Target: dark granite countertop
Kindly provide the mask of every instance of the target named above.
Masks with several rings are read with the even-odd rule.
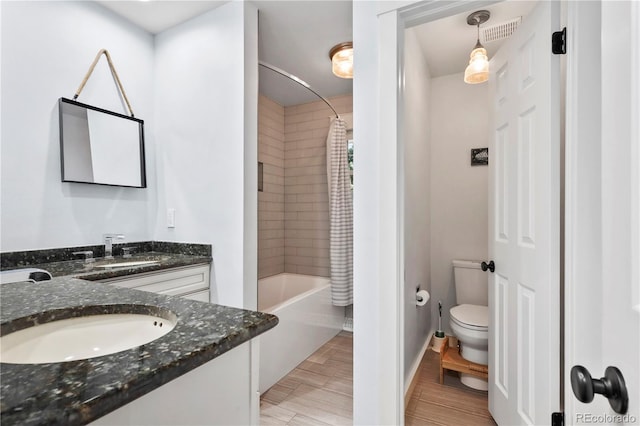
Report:
[[[0,270],[8,270],[26,268],[38,268],[46,270],[54,277],[73,277],[96,281],[155,271],[201,264],[208,264],[212,262],[211,245],[183,243],[149,241],[145,242],[135,242],[124,244],[114,244],[114,259],[104,259],[104,246],[87,246],[0,253]],[[112,268],[103,266],[110,264],[137,261],[154,261],[158,262],[141,265],[132,265]],[[87,263],[73,253],[87,250],[91,250],[95,258],[93,262]],[[122,256],[124,246],[134,246],[136,251],[128,259]]]
[[[3,425],[29,425],[50,424],[83,425],[120,407],[262,333],[275,326],[279,320],[272,315],[124,288],[66,277],[44,282],[4,284],[0,286],[0,334],[4,335],[34,323],[90,314],[121,312],[171,312],[177,316],[177,326],[166,335],[145,345],[113,354],[84,360],[43,364],[0,364],[0,420]]]
[[[71,260],[29,265],[29,268],[40,268],[46,270],[54,277],[74,277],[92,281],[96,281],[162,270],[201,264],[211,264],[211,257],[205,256],[197,256],[172,253],[146,252],[138,254],[133,254],[128,259],[118,255],[111,259],[97,258],[93,263],[86,263],[82,260]],[[154,261],[158,263],[117,267],[104,267],[105,265],[140,261]]]

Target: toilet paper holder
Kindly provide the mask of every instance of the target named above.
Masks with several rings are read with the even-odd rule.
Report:
[[[424,306],[426,303],[430,298],[430,297],[429,293],[425,290],[421,290],[417,287],[416,298],[416,305],[419,306]]]

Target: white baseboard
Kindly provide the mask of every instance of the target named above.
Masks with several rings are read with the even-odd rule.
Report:
[[[424,356],[430,345],[432,336],[435,332],[435,328],[430,331],[418,355],[415,359],[412,365],[409,376],[409,380],[405,380],[405,390],[404,388],[405,396],[405,406],[406,406],[410,392],[414,386],[414,382],[416,378],[416,374],[418,371],[421,362]]]

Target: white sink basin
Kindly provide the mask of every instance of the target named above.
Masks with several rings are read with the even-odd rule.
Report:
[[[153,260],[147,260],[145,261],[128,261],[115,263],[97,264],[96,263],[95,267],[100,268],[107,268],[130,267],[137,266],[160,263],[159,261]]]
[[[150,315],[125,313],[127,314],[105,314],[58,320],[20,330],[0,337],[0,361],[4,363],[21,364],[36,364],[71,361],[92,358],[110,354],[137,347],[157,339],[171,331],[175,327],[176,321]]]

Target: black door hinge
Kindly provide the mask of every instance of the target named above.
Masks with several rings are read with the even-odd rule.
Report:
[[[552,33],[552,54],[566,54],[566,27],[559,31]]]
[[[562,412],[554,412],[553,414],[552,412],[551,422],[551,426],[564,426],[564,413]]]

